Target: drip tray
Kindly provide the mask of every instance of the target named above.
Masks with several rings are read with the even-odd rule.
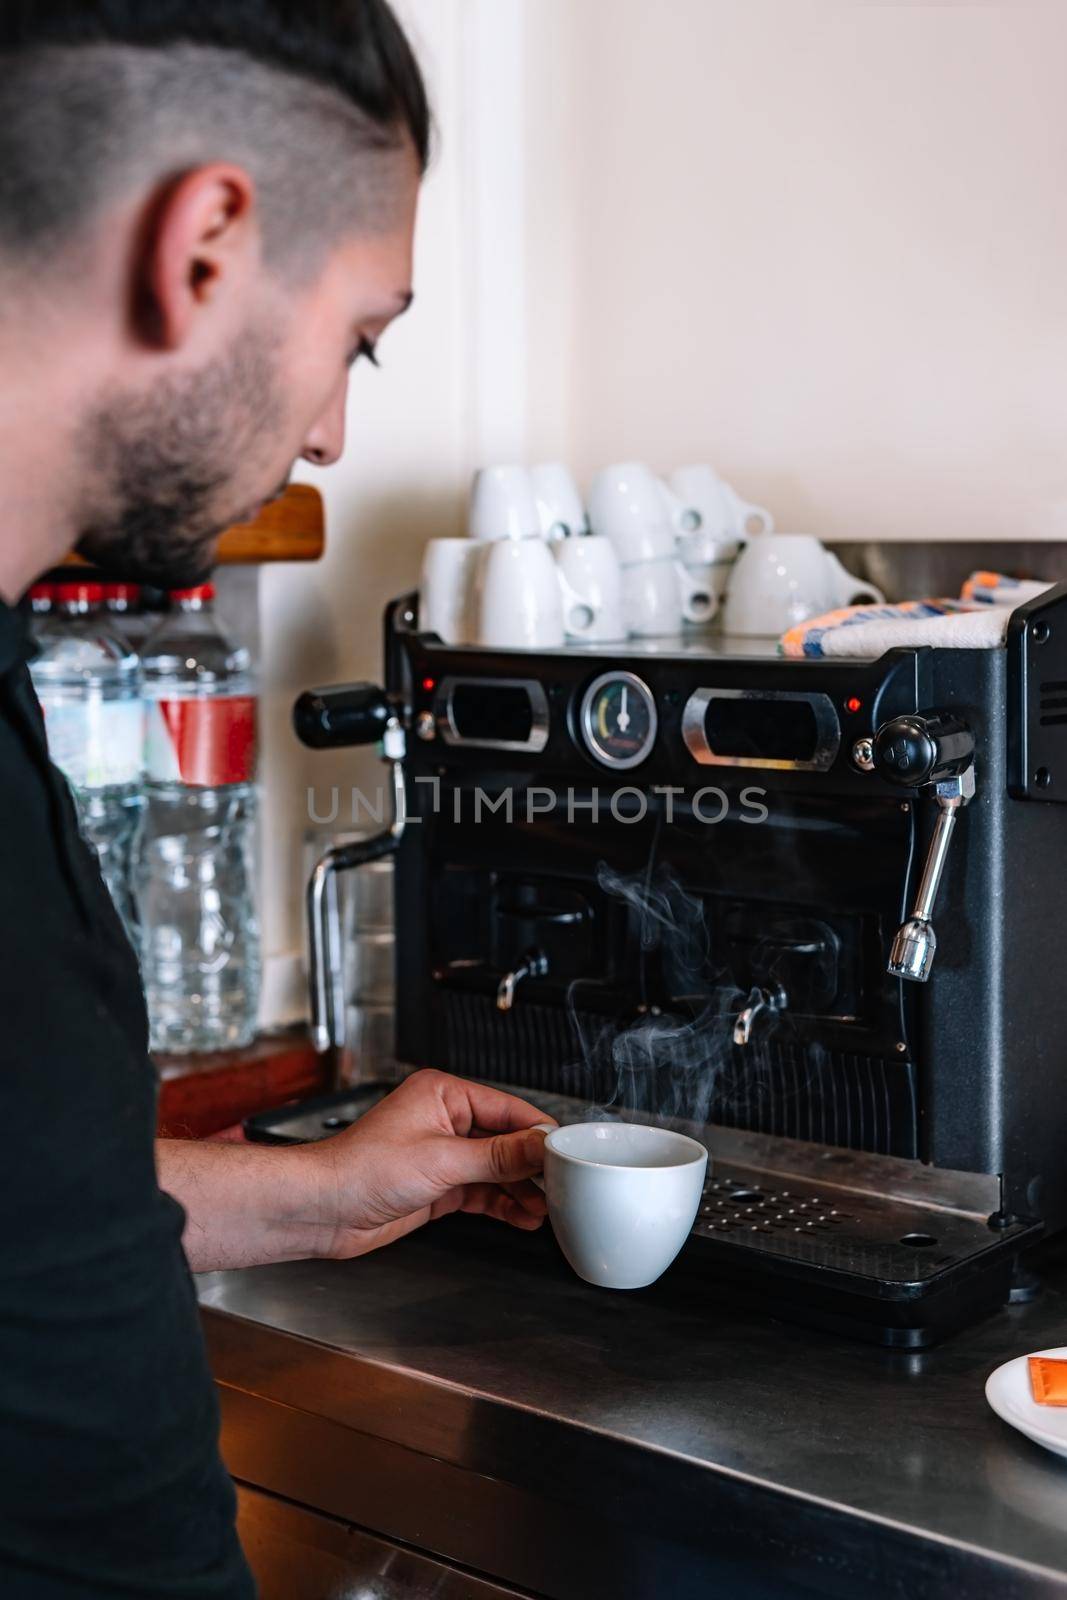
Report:
[[[994,1228],[980,1211],[948,1203],[931,1170],[889,1160],[855,1166],[884,1185],[883,1192],[858,1187],[850,1170],[842,1177],[838,1168],[851,1160],[845,1153],[772,1140],[746,1141],[725,1130],[675,1123],[707,1144],[713,1153],[699,1213],[686,1248],[664,1282],[675,1293],[701,1296],[710,1289],[720,1304],[724,1287],[738,1302],[758,1305],[776,1315],[901,1348],[922,1349],[997,1309],[1008,1300],[1017,1256],[1041,1236],[1041,1224],[1020,1222]],[[396,1085],[377,1081],[248,1118],[244,1130],[251,1141],[286,1144],[326,1138],[357,1120]],[[562,1123],[581,1121],[590,1113],[583,1101],[522,1088],[515,1092]],[[961,1174],[963,1199],[974,1206],[980,1180]],[[725,1159],[718,1153],[720,1137],[740,1155],[749,1144],[753,1160]],[[835,1171],[834,1179],[817,1179],[797,1166],[816,1168],[821,1160]],[[780,1171],[773,1168],[776,1144],[782,1154]]]

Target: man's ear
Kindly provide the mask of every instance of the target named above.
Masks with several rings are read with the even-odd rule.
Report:
[[[254,182],[242,167],[217,162],[182,175],[162,193],[147,228],[138,278],[137,305],[141,330],[163,349],[178,349],[190,340],[205,310],[218,306],[223,298],[239,298],[260,259],[261,243]]]

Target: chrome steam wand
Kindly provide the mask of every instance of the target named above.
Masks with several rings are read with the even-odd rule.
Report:
[[[884,724],[875,734],[870,765],[886,779],[930,796],[936,801],[937,813],[912,912],[894,936],[888,963],[889,974],[911,981],[924,982],[928,980],[938,944],[932,917],[959,811],[975,796],[974,737],[967,725],[947,713],[901,716]]]

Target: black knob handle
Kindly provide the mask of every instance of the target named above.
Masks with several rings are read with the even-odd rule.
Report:
[[[888,781],[912,788],[938,782],[959,775],[972,763],[975,745],[974,736],[966,724],[952,714],[935,711],[921,714],[908,714],[892,719],[881,726],[875,735],[873,757],[875,770]]]
[[[296,700],[293,711],[293,725],[298,738],[307,746],[317,749],[336,748],[374,743],[383,738],[386,726],[394,713],[382,688],[370,683],[355,683],[305,691]]]

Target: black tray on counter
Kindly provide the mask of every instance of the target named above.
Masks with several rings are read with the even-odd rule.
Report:
[[[370,1081],[366,1083],[251,1115],[243,1122],[243,1131],[250,1142],[275,1145],[293,1145],[321,1140],[351,1125],[396,1087],[396,1082]]]

